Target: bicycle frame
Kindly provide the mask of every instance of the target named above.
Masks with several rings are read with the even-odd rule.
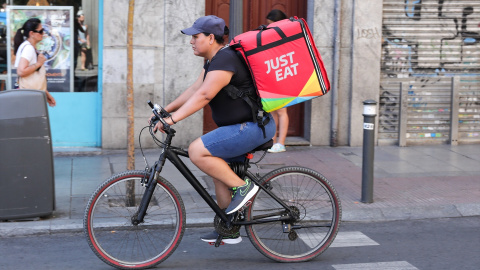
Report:
[[[163,124],[166,137],[163,143],[164,147],[158,161],[154,165],[150,171],[150,176],[147,182],[142,181],[147,187],[141,202],[138,213],[132,219],[132,224],[137,225],[142,222],[156,185],[150,183],[155,183],[167,159],[175,166],[210,207],[221,219],[227,227],[234,225],[247,225],[279,221],[290,221],[296,218],[294,211],[267,188],[259,184],[256,178],[251,180],[281,205],[284,209],[288,211],[289,215],[271,219],[262,219],[270,216],[274,216],[283,212],[274,213],[267,216],[262,216],[261,220],[257,220],[244,222],[231,222],[226,213],[222,210],[179,157],[180,156],[189,157],[188,152],[180,148],[171,146],[172,140],[176,132],[162,119],[171,115],[158,105],[153,105],[149,100],[148,103],[157,119]]]
[[[232,222],[225,212],[222,210],[180,158],[179,156],[189,157],[188,152],[178,147],[171,146],[171,142],[174,136],[175,132],[172,128],[168,132],[166,132],[167,136],[164,142],[165,146],[162,150],[159,158],[151,169],[151,173],[149,179],[146,183],[147,188],[145,192],[136,217],[132,217],[132,224],[138,224],[142,222],[146,212],[146,211],[156,185],[150,185],[151,183],[155,183],[167,159],[172,163],[210,207],[228,227],[231,225],[248,225],[280,221],[291,221],[294,216],[294,212],[281,200],[267,188],[259,184],[257,179],[250,179],[288,211],[290,215],[280,217],[276,218],[264,219],[270,216],[263,216],[258,219],[250,221],[244,221]],[[271,217],[281,213],[281,212],[270,214]]]

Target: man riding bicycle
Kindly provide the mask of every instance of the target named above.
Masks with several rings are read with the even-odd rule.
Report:
[[[171,113],[171,117],[164,119],[169,125],[173,125],[195,113],[206,105],[210,104],[213,119],[218,128],[198,138],[191,143],[188,149],[189,156],[192,162],[205,173],[212,177],[215,185],[217,204],[229,214],[235,213],[257,192],[258,187],[248,179],[245,181],[235,174],[227,162],[244,161],[246,153],[267,142],[274,136],[276,128],[275,123],[267,113],[262,120],[265,124],[263,128],[252,120],[256,118],[247,102],[240,98],[234,99],[230,97],[224,87],[232,85],[239,89],[253,89],[253,82],[249,71],[232,49],[223,46],[223,39],[225,24],[223,19],[211,15],[198,18],[192,26],[181,31],[184,34],[192,36],[190,42],[195,55],[202,57],[207,60],[202,71],[194,83],[189,87],[178,97],[164,108],[167,112]],[[228,244],[233,244],[241,242],[241,236],[237,235],[223,237],[223,241]],[[207,242],[215,242],[219,235],[215,231],[201,238]],[[162,130],[163,125],[159,122],[153,130]]]

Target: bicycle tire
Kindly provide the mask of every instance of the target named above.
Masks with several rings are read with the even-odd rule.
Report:
[[[321,174],[313,170],[303,167],[293,166],[280,168],[269,173],[260,179],[260,184],[266,187],[290,207],[298,208],[299,218],[296,222],[289,224],[293,228],[289,233],[285,233],[283,225],[281,221],[249,225],[245,227],[248,237],[257,250],[265,256],[279,262],[297,262],[308,261],[316,257],[325,251],[335,239],[340,225],[342,209],[338,195],[331,183]],[[274,212],[286,212],[282,206],[264,191],[261,189],[252,199],[252,203],[245,211],[246,220],[251,221],[257,216],[264,216]],[[276,217],[282,216],[278,213]]]
[[[144,219],[144,223],[134,226],[131,221],[138,208],[145,189],[141,184],[141,179],[145,176],[145,171],[126,171],[109,178],[93,193],[87,205],[84,216],[84,230],[89,246],[100,259],[111,266],[122,269],[143,269],[152,267],[166,260],[177,248],[184,234],[186,220],[184,204],[177,190],[166,180],[162,177],[158,180]],[[134,186],[131,192],[126,190],[128,185]],[[127,193],[136,195],[133,197],[127,197]]]

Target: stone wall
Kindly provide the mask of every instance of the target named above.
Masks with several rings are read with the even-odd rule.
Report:
[[[368,1],[354,0],[353,9],[352,58],[352,72],[351,79],[352,83],[351,87],[350,114],[348,118],[350,120],[349,141],[349,146],[361,146],[363,142],[363,101],[371,99],[378,101],[378,95],[380,83],[381,36],[377,36],[365,38],[362,33],[370,31],[374,29],[382,29],[382,14],[383,0],[372,0]]]
[[[165,105],[176,97],[194,81],[201,70],[203,61],[193,55],[189,41],[189,37],[181,34],[180,30],[190,26],[194,20],[204,14],[204,0],[198,1],[164,1],[136,0],[135,4],[134,17],[133,56],[134,98],[135,134],[139,134],[140,130],[147,124],[147,120],[151,113],[146,101],[150,100],[161,105]],[[125,148],[127,144],[127,106],[126,102],[127,54],[127,42],[128,0],[104,0],[104,41],[103,96],[102,148]],[[187,145],[192,139],[201,135],[203,118],[201,110],[193,116],[183,121],[176,126],[178,131],[175,142],[180,145]],[[142,145],[148,147],[154,146],[149,134],[142,137]],[[138,145],[138,137],[134,141]]]
[[[363,1],[355,0],[309,0],[307,20],[312,31],[317,48],[321,54],[337,98],[331,93],[306,103],[305,124],[305,137],[313,145],[330,145],[332,126],[337,129],[336,138],[337,145],[361,146],[363,135],[363,100],[374,99],[378,96],[381,46],[381,41],[373,39],[361,39],[355,36],[357,30],[372,28],[381,29],[382,17],[382,0]],[[189,41],[190,37],[181,34],[180,30],[190,26],[199,17],[205,15],[205,0],[182,1],[135,0],[134,36],[134,64],[135,135],[144,127],[151,112],[146,104],[147,99],[162,105],[168,104],[192,83],[201,71],[204,60],[193,55]],[[127,38],[128,0],[104,0],[103,98],[102,148],[127,148],[127,106],[126,101],[127,53],[126,42]],[[200,111],[176,125],[177,133],[175,141],[177,145],[185,146],[203,133],[203,116]],[[146,147],[154,147],[149,135],[145,134],[142,138],[142,145]],[[335,4],[339,5],[339,14],[335,14]],[[337,18],[339,23],[335,24]]]

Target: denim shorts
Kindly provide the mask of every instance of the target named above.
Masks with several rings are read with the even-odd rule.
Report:
[[[244,123],[220,127],[200,137],[206,149],[214,156],[221,158],[228,162],[239,161],[244,161],[245,154],[272,139],[275,134],[276,126],[273,118],[269,114],[270,122],[265,127],[265,138],[262,130],[256,123],[250,122],[244,122]]]

